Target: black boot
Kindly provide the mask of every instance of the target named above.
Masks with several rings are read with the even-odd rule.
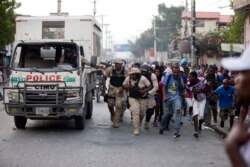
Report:
[[[224,128],[224,121],[221,121],[220,126],[222,128]]]

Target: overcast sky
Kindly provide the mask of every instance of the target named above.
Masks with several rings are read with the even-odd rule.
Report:
[[[140,33],[147,29],[151,27],[151,21],[154,14],[157,14],[157,5],[160,3],[164,3],[168,6],[180,6],[185,4],[185,0],[96,0],[97,18],[100,22],[100,19],[99,15],[105,15],[104,19],[104,23],[110,24],[108,29],[111,33],[114,43],[126,43],[128,39],[132,40],[139,36]],[[57,11],[57,0],[15,0],[22,3],[21,7],[16,10],[16,13],[35,16],[45,16],[49,15],[49,13]],[[71,15],[93,15],[93,4],[94,0],[62,0],[62,12],[67,12]],[[233,12],[228,8],[229,0],[196,0],[196,11],[215,11],[220,12],[223,14],[233,14]],[[191,0],[188,0],[190,9]],[[221,9],[220,7],[226,7]]]

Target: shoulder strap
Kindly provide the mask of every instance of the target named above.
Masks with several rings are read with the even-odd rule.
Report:
[[[125,76],[125,67],[123,67],[121,74]]]
[[[116,71],[113,67],[112,71],[112,75],[115,75],[116,73]]]
[[[169,74],[167,79],[166,86],[168,86],[171,78],[172,78],[172,74]]]

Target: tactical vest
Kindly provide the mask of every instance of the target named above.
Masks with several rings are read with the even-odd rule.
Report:
[[[143,94],[139,93],[141,92],[139,91],[143,89],[140,89],[138,85],[141,78],[140,77],[133,87],[129,89],[129,97],[136,99],[146,99],[147,97],[148,96],[143,97]],[[129,81],[130,83],[131,85],[131,80]]]
[[[125,69],[123,68],[121,72],[121,74],[117,74],[116,70],[114,69],[112,69],[112,74],[110,78],[110,83],[111,85],[116,87],[120,87],[122,86],[124,81],[126,77],[125,76]]]

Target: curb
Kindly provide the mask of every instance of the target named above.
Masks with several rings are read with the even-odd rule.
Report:
[[[219,134],[222,138],[226,138],[228,134],[228,133],[223,130],[217,126],[215,125],[210,125],[209,127],[215,130],[215,132]]]

